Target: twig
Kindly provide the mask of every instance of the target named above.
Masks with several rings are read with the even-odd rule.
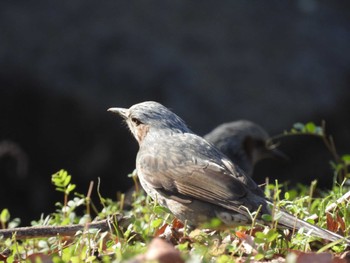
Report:
[[[93,189],[94,182],[92,181],[90,181],[90,183],[87,195],[86,196],[86,214],[90,216],[91,216],[90,211],[91,198],[91,194]]]
[[[336,149],[333,137],[330,134],[327,138],[326,131],[326,125],[324,120],[323,119],[322,124],[321,123],[322,127],[323,135],[321,136],[324,143],[326,147],[332,155],[334,159],[337,163],[341,163],[339,162],[341,161]]]
[[[20,239],[33,238],[44,237],[65,236],[74,236],[77,231],[81,231],[89,229],[98,229],[103,232],[104,231],[112,231],[113,227],[110,225],[114,223],[113,217],[95,222],[83,224],[78,224],[63,226],[42,226],[22,227],[10,229],[0,229],[0,238],[9,238],[13,237],[16,239]],[[119,226],[127,226],[129,219],[120,215],[115,215],[115,219]]]
[[[326,213],[331,211],[335,209],[341,203],[345,201],[350,201],[350,191],[349,191],[346,193],[338,199],[337,198],[336,202],[332,203],[326,207],[325,212]],[[314,214],[307,218],[310,219],[314,220],[318,219],[318,216],[316,214]]]

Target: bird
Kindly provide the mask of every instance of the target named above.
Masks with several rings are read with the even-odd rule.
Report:
[[[252,214],[255,214],[255,221],[266,225],[270,224],[263,215],[277,215],[276,220],[279,227],[293,229],[304,229],[308,234],[331,241],[342,239],[342,236],[299,219],[281,208],[276,207],[271,201],[266,198],[261,188],[235,164],[215,146],[193,132],[188,127],[180,117],[163,105],[154,101],[146,101],[133,105],[128,108],[112,107],[107,110],[121,116],[124,120],[140,146],[136,156],[136,171],[142,186],[147,194],[160,205],[168,208],[173,215],[181,221],[192,227],[198,227],[217,217],[226,228],[243,225],[248,225],[252,223]],[[350,245],[350,240],[346,240]]]
[[[239,120],[225,123],[218,126],[210,132],[202,137],[213,144],[235,164],[239,166],[247,175],[252,176],[253,174],[254,166],[260,161],[266,158],[278,158],[287,160],[288,158],[285,154],[278,150],[275,144],[273,144],[267,132],[259,125],[249,120]]]

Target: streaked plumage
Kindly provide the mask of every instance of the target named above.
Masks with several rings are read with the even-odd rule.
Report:
[[[226,226],[248,224],[252,221],[247,209],[251,212],[259,210],[258,220],[263,223],[262,214],[271,214],[272,204],[265,198],[263,193],[253,180],[242,171],[238,166],[233,164],[223,153],[210,143],[193,133],[186,125],[182,119],[162,105],[156,102],[148,101],[134,105],[128,109],[120,108],[112,108],[108,110],[120,114],[126,121],[131,131],[139,143],[139,149],[136,160],[136,168],[142,187],[151,197],[167,208],[178,218],[183,221],[187,220],[190,225],[196,226],[218,216]],[[284,211],[274,211],[282,214],[278,221],[279,226],[298,229],[303,228],[315,236],[330,240],[336,240],[342,237],[334,233],[317,227],[295,217]]]

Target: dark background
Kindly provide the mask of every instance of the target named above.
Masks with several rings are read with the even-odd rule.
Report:
[[[13,217],[21,217],[24,223],[53,211],[55,202],[63,199],[62,195],[55,192],[50,180],[52,174],[63,167],[71,173],[80,193],[86,193],[90,181],[101,177],[101,192],[103,196],[115,199],[117,191],[125,191],[132,183],[127,174],[133,171],[137,144],[120,119],[105,110],[111,106],[128,107],[135,103],[147,100],[156,100],[171,108],[187,122],[193,131],[203,135],[220,123],[238,119],[249,119],[262,125],[272,136],[291,128],[293,123],[326,120],[329,133],[333,135],[340,154],[350,153],[349,123],[350,83],[350,22],[348,1],[324,1],[310,0],[288,1],[170,1],[95,1],[89,0],[51,1],[16,1],[2,0],[0,7],[0,209],[8,207]],[[316,138],[290,137],[281,140],[281,148],[291,159],[290,163],[268,160],[258,165],[254,178],[261,183],[266,176],[275,179],[307,183],[318,177],[320,188],[329,187],[333,176],[328,163],[331,157],[320,140]]]

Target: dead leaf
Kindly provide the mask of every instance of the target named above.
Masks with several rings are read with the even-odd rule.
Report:
[[[184,224],[179,220],[175,218],[172,223],[173,228],[178,229],[180,229],[184,228]]]
[[[344,220],[343,219],[339,214],[338,212],[337,214],[337,220],[339,228],[340,231],[343,236],[345,230],[346,229]]]
[[[236,231],[235,233],[237,237],[241,239],[245,239],[247,235],[245,232],[240,231]]]
[[[153,236],[158,237],[163,234],[164,234],[165,231],[168,226],[168,224],[166,224],[162,225],[160,228],[159,227],[155,233],[155,235]]]
[[[330,213],[326,213],[327,224],[327,228],[329,231],[336,232],[338,229],[338,225],[336,221],[335,221]]]

